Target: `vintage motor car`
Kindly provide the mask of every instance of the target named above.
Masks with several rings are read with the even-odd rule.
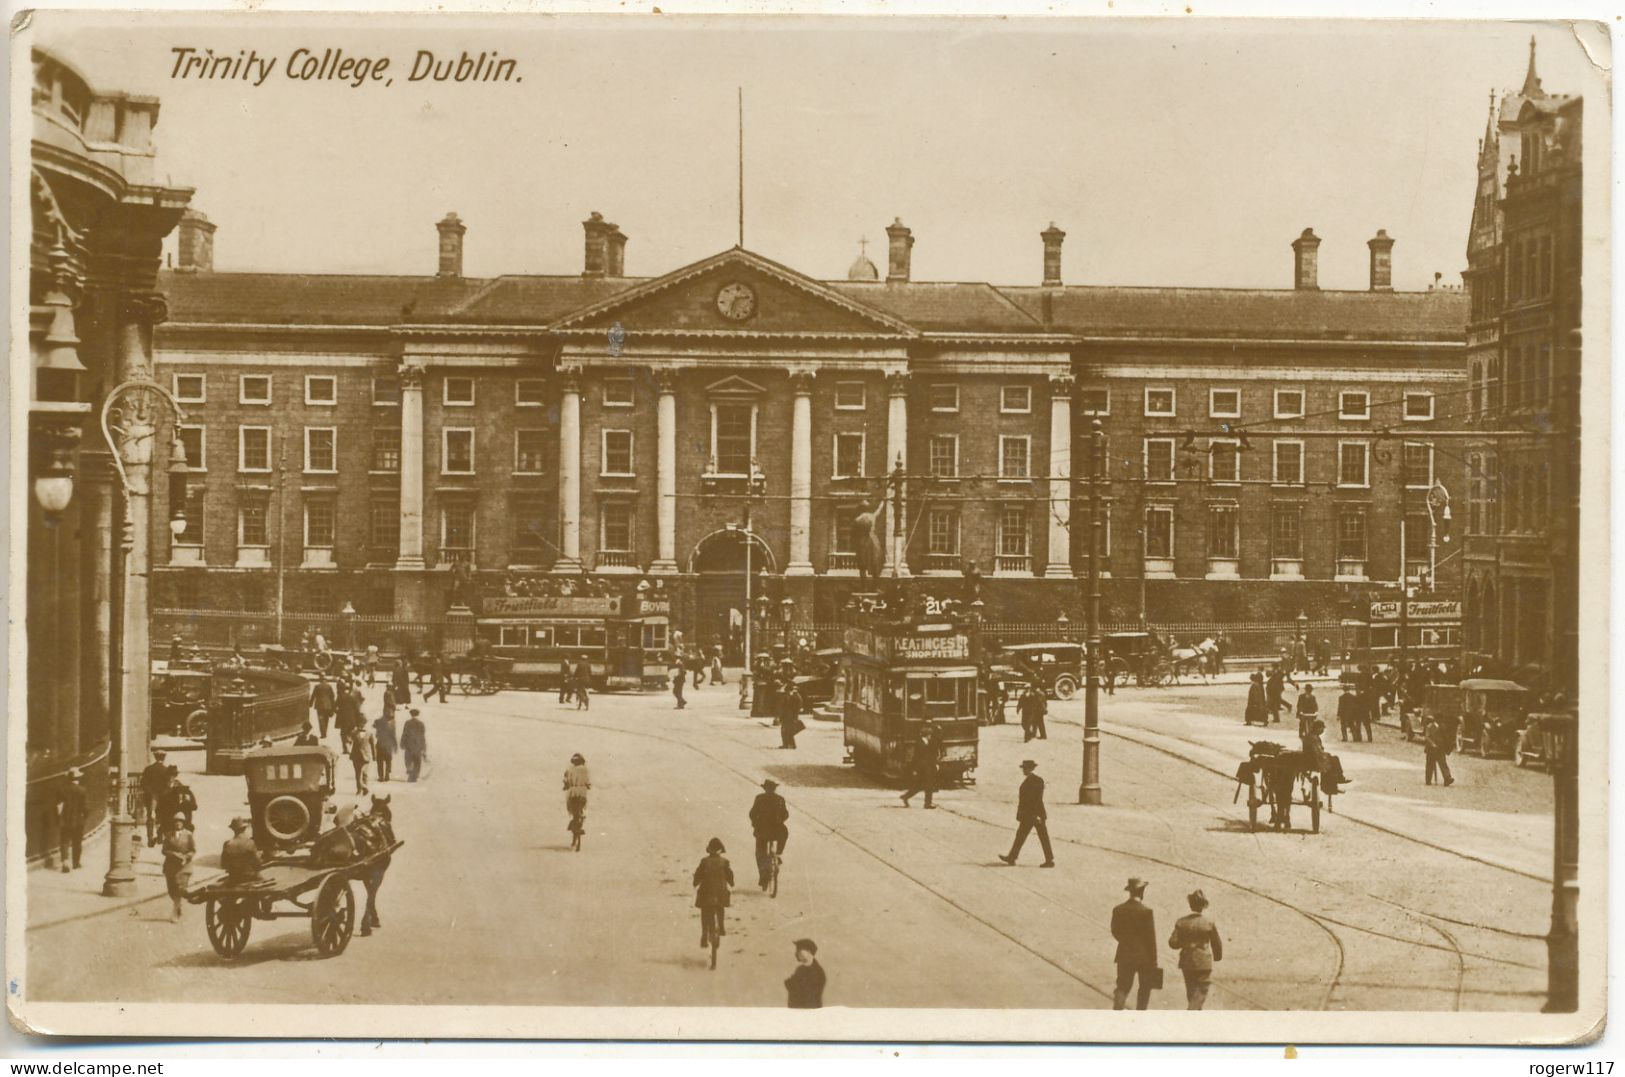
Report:
[[[1003,645],[994,661],[998,664],[1011,667],[1026,674],[1030,683],[1036,683],[1050,698],[1065,700],[1073,697],[1084,680],[1083,668],[1085,651],[1081,644],[1068,642],[1040,642]]]
[[[1510,680],[1486,678],[1471,678],[1460,682],[1461,704],[1461,720],[1457,735],[1457,751],[1471,747],[1486,758],[1496,755],[1516,757],[1520,734],[1527,721],[1527,712],[1533,696],[1529,690]]]
[[[243,759],[254,840],[262,851],[281,850],[313,841],[320,830],[327,801],[335,794],[335,754],[321,745],[300,747],[268,747],[253,751]]]
[[[190,738],[201,738],[207,735],[208,713],[213,679],[211,673],[188,669],[170,669],[152,674],[151,693],[152,732],[157,735],[168,735]]]

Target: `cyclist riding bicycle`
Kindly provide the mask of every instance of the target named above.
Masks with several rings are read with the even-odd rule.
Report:
[[[563,782],[569,819],[567,830],[579,840],[584,826],[584,817],[587,803],[588,791],[591,785],[589,773],[583,756],[578,753],[571,756],[571,765],[564,774]]]
[[[787,822],[788,808],[783,798],[776,793],[777,783],[769,778],[762,783],[763,792],[756,797],[749,815],[755,837],[755,850],[761,888],[765,890],[770,886],[773,863],[773,853],[769,847],[770,843],[776,843],[778,853],[782,855],[788,836]]]

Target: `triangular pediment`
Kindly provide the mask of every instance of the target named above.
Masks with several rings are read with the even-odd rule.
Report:
[[[747,250],[736,247],[580,309],[556,321],[550,328],[561,333],[607,331],[618,324],[627,335],[662,334],[911,337],[917,333],[908,323],[830,289],[822,283]]]
[[[707,396],[759,396],[765,393],[764,387],[737,375],[732,375],[715,382],[707,386],[705,391]]]

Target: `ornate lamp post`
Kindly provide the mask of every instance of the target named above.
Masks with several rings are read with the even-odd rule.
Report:
[[[172,395],[145,371],[113,388],[105,397],[99,422],[125,497],[121,537],[120,614],[114,636],[121,682],[116,693],[118,720],[113,739],[114,756],[109,864],[102,891],[107,896],[128,896],[134,892],[134,820],[129,811],[127,787],[136,752],[144,759],[149,740],[150,684],[149,594],[151,466],[160,405],[168,407],[177,426],[186,415]],[[172,427],[171,474],[186,466],[186,454],[177,429]],[[186,530],[184,511],[169,522],[174,536]]]
[[[1083,742],[1082,774],[1079,791],[1079,804],[1099,806],[1102,802],[1099,772],[1099,745],[1100,599],[1100,561],[1103,522],[1100,511],[1100,488],[1104,480],[1105,433],[1101,420],[1097,418],[1091,422],[1091,460],[1089,484],[1089,546],[1087,563],[1085,720]]]
[[[752,526],[752,512],[755,501],[765,495],[766,477],[754,457],[750,463],[750,474],[746,486],[742,536],[745,547],[744,572],[745,584],[743,606],[744,653],[738,707],[745,710],[751,706],[753,646],[752,623],[752,595],[754,583],[753,548],[756,538]]]

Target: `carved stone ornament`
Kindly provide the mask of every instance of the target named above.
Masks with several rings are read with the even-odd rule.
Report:
[[[1048,375],[1049,389],[1052,397],[1059,398],[1066,398],[1071,396],[1074,390],[1076,379],[1072,373],[1058,373]]]
[[[581,388],[583,371],[581,365],[571,364],[567,364],[558,366],[556,372],[561,382],[561,390],[568,394],[580,394]]]
[[[790,374],[790,385],[795,395],[811,395],[814,383],[814,374],[806,371],[797,371]]]
[[[423,389],[426,371],[422,365],[402,364],[397,371],[402,391],[419,391]]]
[[[886,375],[886,381],[888,396],[902,396],[907,394],[909,380],[909,374],[905,372],[894,372]]]

